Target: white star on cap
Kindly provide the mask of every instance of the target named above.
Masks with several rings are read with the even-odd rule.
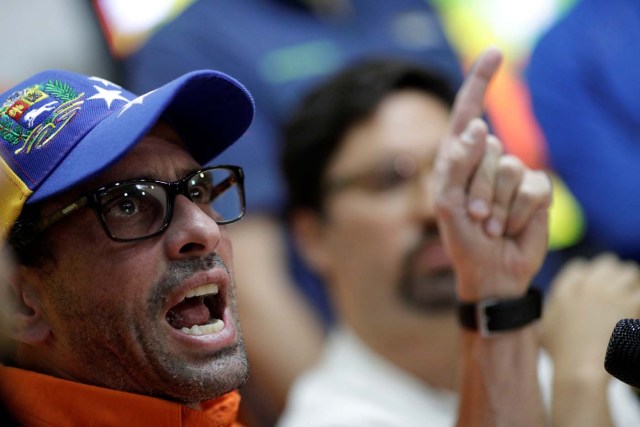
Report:
[[[86,100],[99,99],[104,99],[110,110],[111,104],[114,100],[119,100],[129,102],[129,100],[121,95],[121,91],[113,90],[107,90],[101,87],[93,85],[98,92]]]
[[[105,86],[113,86],[119,88],[121,88],[122,87],[110,81],[103,78],[98,77],[94,76],[92,76],[88,78],[90,80],[97,81],[101,83]]]
[[[130,108],[135,105],[142,105],[143,103],[144,98],[154,92],[156,91],[154,90],[151,91],[136,98],[128,102],[121,110],[118,114],[118,118]]]

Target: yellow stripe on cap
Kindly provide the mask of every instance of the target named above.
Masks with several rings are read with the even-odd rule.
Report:
[[[18,218],[27,199],[33,193],[27,186],[12,170],[2,157],[0,157],[0,242],[4,242],[16,219]]]

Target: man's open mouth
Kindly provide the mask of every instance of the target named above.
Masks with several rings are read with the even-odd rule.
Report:
[[[171,308],[166,315],[166,320],[173,328],[177,329],[186,334],[196,336],[213,334],[222,331],[225,325],[222,319],[225,305],[224,298],[218,294],[219,290],[218,285],[214,284],[207,284],[189,290],[184,297],[183,301]]]

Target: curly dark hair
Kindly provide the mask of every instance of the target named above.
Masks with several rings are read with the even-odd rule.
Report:
[[[281,153],[281,163],[289,196],[289,212],[294,208],[310,208],[322,213],[322,183],[326,169],[332,157],[337,151],[346,132],[356,124],[372,116],[382,101],[395,92],[407,89],[417,89],[442,100],[450,109],[455,97],[455,89],[446,76],[417,64],[396,59],[378,58],[355,63],[314,88],[306,95],[285,124],[283,138],[283,147]]]

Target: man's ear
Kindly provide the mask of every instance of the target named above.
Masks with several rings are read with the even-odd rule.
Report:
[[[292,213],[290,220],[294,240],[298,249],[306,263],[317,273],[321,276],[326,276],[328,273],[329,262],[328,261],[328,252],[326,236],[325,223],[318,212],[310,209],[299,209]]]
[[[17,341],[29,345],[36,345],[41,344],[49,337],[51,330],[49,325],[45,318],[41,301],[41,294],[37,291],[47,285],[43,282],[42,273],[33,268],[19,265],[10,279],[10,288],[5,293],[9,299],[7,320],[10,337]]]

